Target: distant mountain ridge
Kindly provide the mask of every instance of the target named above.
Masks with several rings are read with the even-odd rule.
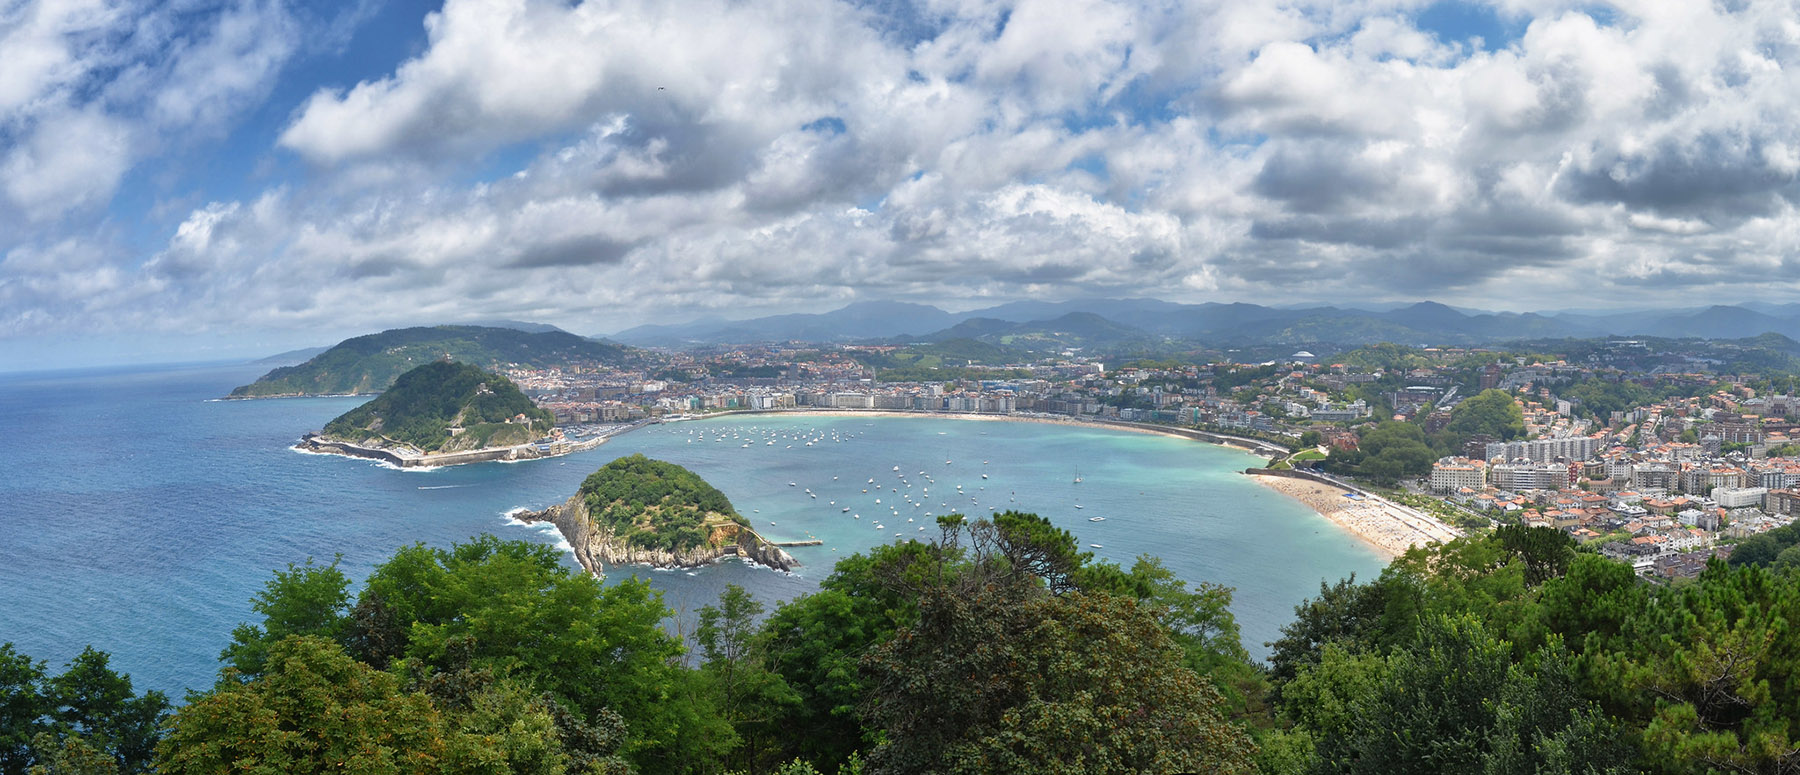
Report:
[[[1132,341],[1185,340],[1223,346],[1324,343],[1355,345],[1382,342],[1410,344],[1469,345],[1512,340],[1612,336],[1739,338],[1769,333],[1800,337],[1800,304],[1725,306],[1685,309],[1603,313],[1521,313],[1462,310],[1428,300],[1383,311],[1325,305],[1279,308],[1239,302],[1184,304],[1151,299],[1092,299],[1055,302],[1021,301],[954,314],[930,305],[890,302],[860,302],[826,313],[798,313],[734,321],[711,318],[684,324],[640,326],[614,334],[611,339],[636,346],[681,346],[783,341],[850,342],[881,340],[934,342],[962,338],[1012,346],[1016,339],[1062,329],[1065,336],[1039,340],[1111,345]]]
[[[543,367],[580,363],[602,363],[616,366],[635,358],[634,350],[617,344],[593,341],[558,329],[530,332],[512,328],[469,326],[440,326],[395,329],[348,339],[297,365],[275,368],[252,383],[232,390],[231,398],[378,393],[388,388],[402,373],[446,357],[486,369],[495,369],[508,364]]]

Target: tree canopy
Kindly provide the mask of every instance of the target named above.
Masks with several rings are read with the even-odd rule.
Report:
[[[676,550],[685,550],[705,543],[710,539],[709,521],[725,520],[747,527],[749,522],[734,509],[725,495],[694,473],[679,465],[635,454],[614,460],[587,477],[578,489],[591,517],[633,545]]]

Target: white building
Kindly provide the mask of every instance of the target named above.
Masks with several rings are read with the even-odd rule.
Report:
[[[1728,509],[1740,508],[1750,506],[1760,506],[1769,488],[1763,487],[1721,487],[1713,490],[1710,496],[1717,506]]]
[[[1486,456],[1489,461],[1508,460],[1528,460],[1534,462],[1548,462],[1560,459],[1579,461],[1589,459],[1599,448],[1599,441],[1586,435],[1525,441],[1496,442],[1486,445]]]
[[[1456,492],[1466,487],[1476,491],[1484,489],[1487,483],[1487,466],[1481,462],[1455,458],[1445,458],[1434,464],[1430,477],[1430,486],[1436,492]]]
[[[1504,490],[1563,489],[1569,486],[1569,475],[1568,466],[1554,463],[1495,463],[1490,466],[1489,474],[1490,480],[1494,486]]]

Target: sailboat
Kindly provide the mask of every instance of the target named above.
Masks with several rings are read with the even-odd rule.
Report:
[[[1073,483],[1078,484],[1082,483],[1083,480],[1077,467],[1074,474]]]

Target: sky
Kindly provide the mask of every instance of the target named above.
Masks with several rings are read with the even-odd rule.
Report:
[[[909,300],[960,310],[1022,299],[1129,297],[1278,304],[1432,300],[1482,309],[1643,308],[1800,299],[1800,3],[1768,1],[1352,0],[681,0],[0,0],[0,369],[272,352],[394,326],[511,318],[597,335],[651,322],[827,310],[860,300]]]

